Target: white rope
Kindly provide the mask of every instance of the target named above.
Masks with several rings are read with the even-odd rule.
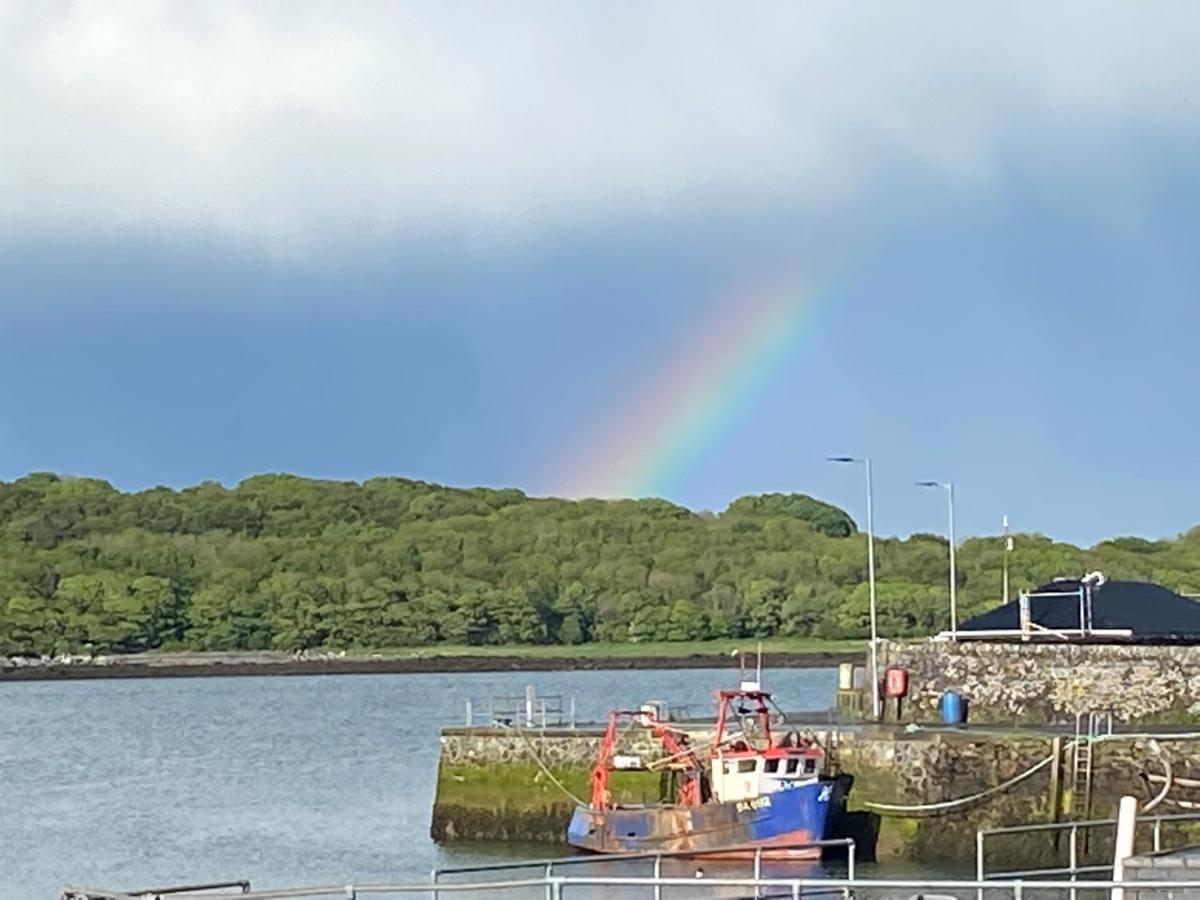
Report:
[[[1054,760],[1056,754],[1052,754],[1026,771],[999,785],[969,796],[939,803],[911,805],[907,806],[864,802],[864,806],[882,812],[902,813],[909,812],[933,812],[951,809],[966,805],[1007,790],[1035,774]],[[1164,776],[1150,776],[1153,781],[1164,781],[1163,789],[1142,808],[1143,812],[1151,811],[1163,802],[1170,790],[1173,782],[1173,773],[1169,759],[1162,754],[1154,735],[1113,735],[1091,738],[1092,743],[1133,738],[1149,739],[1150,748],[1163,762],[1165,772]],[[1170,736],[1175,739],[1200,739],[1200,734],[1190,733]],[[1070,748],[1076,741],[1072,741],[1063,746],[1064,751]]]
[[[1177,785],[1182,788],[1195,788],[1200,787],[1200,780],[1178,776],[1173,776],[1170,780],[1172,784]],[[1151,782],[1163,782],[1168,780],[1166,775],[1162,775],[1155,773],[1147,773],[1145,777]]]
[[[552,783],[578,806],[585,807],[589,805],[566,788],[558,778],[551,772],[538,755],[529,739],[518,727],[504,726],[517,733],[525,744],[528,753],[541,770]]]
[[[1030,777],[1051,763],[1057,755],[1053,753],[1022,773],[996,786],[966,797],[938,803],[910,805],[883,804],[864,801],[863,805],[871,809],[887,813],[916,813],[941,811],[964,806],[998,793],[1005,791]]]
[[[1156,740],[1150,739],[1148,747],[1158,756],[1164,767],[1163,786],[1159,793],[1155,797],[1142,807],[1142,812],[1149,812],[1156,808],[1167,796],[1173,786],[1173,771],[1169,757],[1162,754],[1160,746]]]

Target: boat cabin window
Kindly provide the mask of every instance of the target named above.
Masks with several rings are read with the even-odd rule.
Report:
[[[745,773],[754,772],[756,767],[756,760],[752,759],[747,759],[738,761],[738,773]]]
[[[805,760],[804,773],[812,775],[816,770],[816,760],[811,758]]]
[[[765,766],[765,771],[768,773],[778,773],[780,760],[777,758],[766,759]]]
[[[794,774],[798,771],[799,759],[791,758],[787,760],[786,770],[787,774]]]

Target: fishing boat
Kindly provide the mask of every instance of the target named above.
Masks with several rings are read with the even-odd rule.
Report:
[[[789,731],[777,736],[772,729],[772,698],[759,681],[742,681],[737,689],[718,690],[716,727],[710,740],[695,746],[690,735],[662,717],[657,706],[611,711],[591,777],[590,805],[576,807],[567,829],[567,841],[571,846],[597,853],[695,851],[741,859],[759,852],[767,859],[818,859],[820,847],[799,846],[824,839],[830,810],[844,799],[843,781],[826,776],[824,752],[815,740]],[[667,772],[675,788],[674,801],[648,805],[614,803],[610,786],[613,770],[633,768]],[[647,729],[661,745],[665,755],[644,765],[638,757],[616,755],[619,731],[624,722]]]

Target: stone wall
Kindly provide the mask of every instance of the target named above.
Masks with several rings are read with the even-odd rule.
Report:
[[[1119,722],[1175,722],[1200,721],[1200,646],[1079,644],[1075,643],[997,643],[978,641],[930,641],[919,644],[881,644],[881,667],[897,662],[909,672],[909,698],[902,707],[902,720],[936,720],[940,695],[949,689],[966,697],[970,721],[1001,723],[1073,723],[1077,712],[1110,711]]]
[[[441,763],[454,765],[473,764],[484,765],[532,762],[535,756],[549,766],[581,766],[589,768],[596,760],[604,730],[583,728],[535,730],[508,728],[464,728],[444,728],[441,737]],[[661,747],[644,729],[626,730],[618,741],[616,753],[654,758],[661,755]]]
[[[1011,789],[960,805],[958,801],[977,796],[1031,768],[1054,752],[1054,738],[1041,735],[858,731],[840,731],[829,754],[836,770],[855,777],[847,806],[879,815],[877,856],[933,863],[963,863],[974,858],[976,829],[1036,821],[1049,821],[1055,811],[1048,766]],[[1026,858],[1029,847],[1000,848],[1003,855]],[[1040,835],[1033,849],[1039,853],[1045,838]],[[871,804],[883,804],[901,809],[882,809]]]
[[[1134,795],[1147,806],[1158,796],[1170,772],[1170,789],[1149,812],[1174,813],[1200,808],[1200,740],[1188,732],[1150,737],[1118,734],[1094,744],[1092,790],[1073,793],[1071,735],[969,729],[900,731],[889,736],[877,730],[839,732],[829,754],[836,768],[855,777],[849,805],[880,813],[878,856],[929,862],[961,863],[974,858],[976,830],[1016,825],[1114,817],[1120,796]],[[1003,836],[989,842],[988,865],[1003,868],[1066,865],[1067,843],[1045,833]],[[1096,831],[1087,840],[1088,862],[1111,860],[1111,834]],[[1200,838],[1200,823],[1169,825],[1166,845],[1173,846]],[[1046,765],[1005,791],[990,792],[1057,753],[1059,766]],[[871,803],[906,807],[900,810],[881,810]]]

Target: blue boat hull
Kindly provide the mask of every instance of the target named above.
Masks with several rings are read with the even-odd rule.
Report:
[[[567,843],[578,848],[600,853],[692,851],[733,856],[752,855],[757,848],[764,848],[769,856],[800,859],[819,858],[821,848],[788,849],[792,846],[824,839],[826,822],[839,785],[826,779],[742,801],[712,802],[693,807],[670,805],[620,806],[602,811],[580,806],[574,812],[567,831]]]

